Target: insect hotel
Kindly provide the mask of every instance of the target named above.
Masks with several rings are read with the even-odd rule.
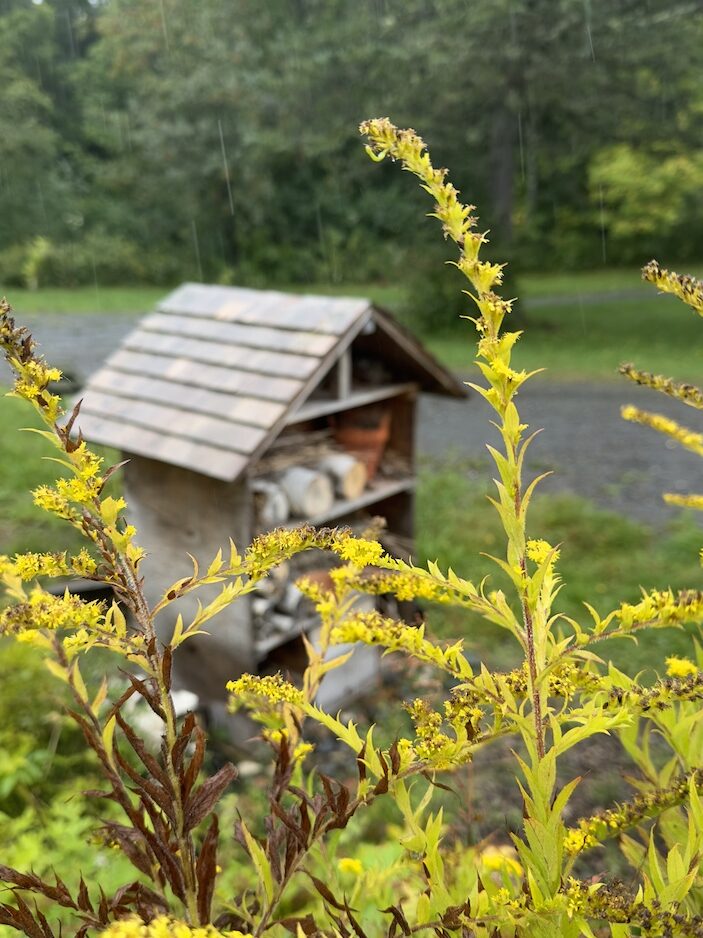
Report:
[[[79,423],[86,440],[119,449],[129,461],[124,470],[126,495],[139,540],[149,553],[143,567],[153,603],[171,583],[193,571],[188,553],[205,565],[232,538],[242,550],[257,533],[282,525],[349,525],[363,531],[375,515],[387,520],[381,538],[392,553],[409,554],[413,537],[414,437],[418,391],[464,396],[465,388],[390,316],[364,299],[326,297],[186,283],[164,299],[136,328],[85,387]],[[302,573],[324,580],[334,561],[317,551],[282,566],[263,582],[258,593],[243,597],[211,623],[209,636],[182,646],[177,679],[211,709],[224,705],[224,683],[244,671],[295,671],[304,667],[302,632],[315,641],[316,617],[294,582]],[[333,709],[377,679],[377,650],[359,646],[346,664],[325,676],[318,701]],[[184,598],[183,615],[195,612],[196,598]],[[372,597],[359,597],[359,602],[375,603]]]

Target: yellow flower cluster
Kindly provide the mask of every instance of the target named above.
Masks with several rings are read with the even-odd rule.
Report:
[[[667,675],[676,678],[684,678],[697,675],[699,672],[699,668],[688,659],[675,656],[665,658]]]
[[[567,661],[558,665],[550,672],[546,683],[548,696],[569,700],[579,692],[594,693],[603,689],[602,679],[595,673]],[[517,697],[524,697],[528,692],[529,687],[527,675],[527,668],[525,664],[510,672],[499,674],[493,674],[492,678],[499,688],[504,687]],[[481,678],[477,677],[475,683],[479,684]]]
[[[340,872],[358,877],[363,874],[363,865],[359,859],[347,857],[343,857],[338,860],[337,866]]]
[[[276,529],[261,535],[254,539],[245,554],[244,563],[245,572],[253,579],[258,579],[279,563],[303,551],[314,548],[325,550],[332,550],[352,535],[347,532],[334,529],[315,529],[310,524],[291,529]]]
[[[452,726],[457,734],[462,736],[470,734],[471,740],[478,734],[480,722],[484,715],[478,704],[478,696],[471,690],[456,686],[452,691],[451,697],[444,702],[444,713],[447,720]]]
[[[656,260],[652,260],[642,270],[643,279],[651,283],[663,292],[675,295],[699,314],[703,316],[703,283],[691,276],[681,275],[661,267]]]
[[[26,633],[44,629],[53,631],[85,628],[89,630],[97,627],[102,620],[103,614],[102,604],[98,602],[83,602],[80,598],[67,594],[58,598],[38,588],[33,590],[26,601],[7,608],[0,613],[0,635],[21,636]]]
[[[360,642],[367,644],[384,646],[389,652],[402,651],[423,661],[431,663],[456,676],[464,678],[471,676],[471,667],[462,653],[463,643],[459,641],[444,649],[437,646],[425,638],[423,625],[415,627],[384,616],[375,610],[351,616],[332,630],[331,641],[336,644]]]
[[[28,553],[17,555],[10,561],[6,558],[0,558],[0,573],[6,570],[25,582],[44,576],[50,577],[67,576],[74,574],[81,576],[91,576],[96,571],[96,562],[85,548],[78,553],[68,558],[66,553]]]
[[[303,692],[284,680],[280,674],[259,677],[251,674],[244,674],[238,679],[227,683],[226,688],[233,696],[235,704],[239,699],[259,698],[273,704],[288,703],[301,707],[305,701]]]
[[[664,393],[683,402],[688,405],[698,409],[703,409],[703,391],[696,386],[686,383],[674,381],[670,378],[636,369],[632,364],[627,363],[620,366],[619,372],[641,386],[645,386]]]
[[[629,404],[621,409],[623,419],[649,427],[670,437],[683,446],[703,457],[703,434],[697,433],[682,426],[675,421],[662,415],[641,410]]]
[[[17,375],[13,389],[13,394],[30,402],[42,411],[43,415],[48,422],[54,423],[62,413],[60,397],[47,390],[48,383],[60,380],[62,373],[57,369],[47,367],[43,361],[37,360],[32,360],[22,363],[15,359],[10,359],[10,363],[15,370]]]
[[[12,393],[29,401],[49,424],[55,423],[62,411],[60,398],[47,390],[49,383],[57,381],[61,378],[61,372],[57,369],[48,367],[45,362],[34,354],[35,343],[25,328],[16,326],[11,314],[11,308],[4,298],[0,302],[0,345],[16,375],[15,383]]]
[[[552,553],[551,561],[556,562],[559,557],[559,551],[551,546],[547,541],[541,539],[537,540],[528,540],[526,544],[526,554],[529,559],[538,564],[544,563]]]
[[[66,496],[59,493],[56,489],[46,485],[41,485],[32,492],[34,503],[39,508],[66,520],[78,520],[79,516],[75,509],[71,507],[70,503]]]
[[[628,629],[645,625],[654,626],[672,626],[701,621],[703,617],[703,592],[692,590],[674,592],[670,589],[661,591],[656,590],[643,594],[642,600],[636,604],[623,604],[618,611],[617,616],[623,628]]]
[[[222,932],[211,925],[194,926],[167,916],[159,916],[147,924],[136,918],[124,919],[114,923],[100,933],[100,938],[246,938],[245,934],[236,930]]]
[[[450,757],[444,755],[452,748],[452,741],[448,735],[442,731],[443,719],[440,713],[431,709],[425,700],[417,698],[411,704],[407,704],[406,708],[414,724],[416,736],[414,747],[415,751],[420,759],[434,764],[447,765],[451,764]]]
[[[335,551],[341,559],[357,567],[362,568],[379,564],[387,556],[382,546],[379,542],[362,538],[347,537],[341,540],[335,547]]]

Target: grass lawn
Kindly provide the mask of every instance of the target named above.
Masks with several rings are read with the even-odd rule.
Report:
[[[169,288],[144,286],[124,287],[107,287],[97,288],[91,286],[74,288],[42,288],[34,291],[15,287],[0,288],[0,295],[6,295],[19,319],[24,314],[47,313],[61,314],[66,313],[94,314],[107,313],[137,313],[150,311],[158,301],[169,292]]]
[[[645,294],[650,288],[641,278],[640,268],[607,268],[603,269],[558,273],[527,272],[517,277],[521,295],[529,301],[537,297],[571,296],[581,294],[640,291]]]
[[[2,447],[0,451],[0,554],[12,554],[19,551],[76,550],[85,545],[85,541],[71,525],[33,506],[31,491],[41,484],[52,484],[64,471],[52,459],[60,454],[51,447],[48,441],[33,432],[20,432],[26,428],[44,428],[27,402],[5,396],[0,388],[0,424],[3,432]],[[116,453],[104,450],[107,466],[116,460]]]
[[[22,550],[57,550],[78,546],[82,540],[70,525],[36,508],[29,491],[42,484],[52,483],[59,473],[59,466],[41,457],[59,455],[53,452],[48,442],[36,434],[28,432],[19,432],[22,428],[41,426],[30,406],[22,401],[0,395],[0,424],[3,430],[2,448],[0,452],[0,554],[10,554]]]
[[[529,369],[546,368],[545,378],[563,380],[576,379],[607,380],[616,378],[618,365],[624,361],[632,361],[642,368],[698,383],[703,379],[703,322],[688,308],[674,299],[653,294],[640,300],[626,299],[605,301],[597,304],[580,304],[575,300],[563,304],[530,308],[520,326],[525,332],[516,349],[513,360],[516,367]],[[469,371],[473,360],[474,333],[467,323],[466,341],[456,341],[459,334],[424,337],[427,344],[444,363],[458,370]]]

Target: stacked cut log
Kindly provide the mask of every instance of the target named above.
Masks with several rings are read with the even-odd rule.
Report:
[[[347,452],[326,451],[322,454],[318,453],[317,461],[311,465],[301,465],[297,461],[285,466],[279,457],[278,467],[271,475],[261,476],[252,479],[257,526],[261,529],[268,529],[284,524],[290,519],[305,519],[323,516],[331,509],[336,498],[349,501],[359,497],[365,489],[367,478],[365,465]],[[290,459],[294,459],[294,454],[289,454]]]

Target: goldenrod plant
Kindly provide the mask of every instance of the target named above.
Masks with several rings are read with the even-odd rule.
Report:
[[[56,912],[72,918],[75,934],[151,938],[227,935],[363,936],[423,934],[477,936],[702,936],[703,740],[699,704],[703,691],[700,660],[668,659],[668,675],[648,682],[627,676],[608,663],[607,642],[649,629],[696,626],[703,616],[703,592],[655,589],[602,615],[588,604],[581,622],[558,613],[559,550],[529,528],[527,512],[539,478],[523,481],[525,454],[532,440],[515,404],[518,390],[533,376],[512,367],[512,353],[521,333],[507,330],[512,303],[498,294],[504,270],[480,257],[487,236],[417,135],[380,118],[361,125],[372,160],[394,160],[421,180],[446,237],[458,246],[457,266],[467,278],[478,338],[477,365],[485,383],[471,385],[493,409],[501,444],[488,448],[496,466],[494,505],[505,533],[505,551],[493,558],[512,583],[510,595],[430,563],[424,568],[388,555],[377,541],[339,529],[279,530],[260,536],[241,554],[235,546],[171,586],[153,607],[145,599],[136,531],[124,520],[125,502],[103,491],[110,473],[79,435],[79,406],[67,416],[48,385],[59,376],[38,357],[28,332],[15,324],[7,303],[0,310],[0,342],[16,375],[13,393],[32,403],[67,475],[33,494],[37,505],[68,521],[86,537],[89,548],[76,554],[33,554],[0,558],[0,572],[12,602],[0,614],[0,632],[45,650],[48,669],[71,691],[74,718],[98,758],[105,785],[88,796],[108,800],[122,811],[122,820],[106,820],[99,834],[131,862],[135,876],[110,896],[81,879],[72,891],[62,870],[51,880],[0,865],[8,893],[0,906],[0,923],[37,938],[57,935]],[[250,872],[237,894],[223,896],[218,852],[230,831],[220,832],[217,809],[237,770],[228,764],[209,777],[204,773],[206,736],[191,713],[178,720],[171,695],[171,663],[181,644],[199,637],[214,616],[248,592],[277,564],[307,549],[331,550],[339,560],[329,589],[303,579],[299,586],[315,603],[322,626],[318,645],[306,644],[309,662],[300,683],[281,675],[234,675],[228,686],[232,709],[248,708],[273,752],[267,816],[238,818],[233,832]],[[451,689],[440,698],[405,702],[413,730],[386,747],[375,742],[374,727],[363,729],[315,705],[323,676],[348,658],[327,656],[330,644],[360,641],[411,657],[441,672]],[[470,762],[495,740],[509,738],[523,807],[522,829],[477,845],[445,845],[442,809],[432,810],[437,778]],[[438,644],[417,627],[357,608],[357,591],[452,604],[482,616],[520,649],[522,664],[506,674],[470,665],[462,643]],[[564,813],[580,779],[557,782],[561,757],[597,734],[618,732],[641,775],[637,797],[567,827]],[[388,871],[367,870],[359,856],[337,855],[341,832],[384,800],[393,806],[395,829],[388,828]],[[306,721],[325,727],[355,757],[356,779],[344,782],[327,777],[314,767]],[[579,856],[618,836],[633,872],[627,883],[577,877]],[[49,594],[35,578],[75,574],[111,584],[117,599],[111,605]],[[89,689],[81,669],[84,654],[97,646],[123,660],[124,692],[111,694],[106,683]],[[124,705],[140,696],[164,723],[161,748],[152,752],[129,723]],[[214,583],[220,592],[188,622],[177,613],[179,598]],[[688,302],[701,303],[701,285],[647,267],[659,286],[673,284]],[[688,404],[703,399],[701,393],[629,370],[640,383],[665,385]],[[663,763],[650,740],[655,733],[667,738],[673,755]],[[161,616],[175,623],[169,642],[160,643],[155,625]],[[695,446],[695,436],[677,428],[676,439]]]

